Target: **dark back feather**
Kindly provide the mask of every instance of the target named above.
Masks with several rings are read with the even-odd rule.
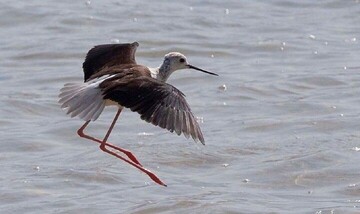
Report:
[[[108,44],[100,45],[96,46],[89,51],[87,55],[83,64],[84,77],[84,81],[86,81],[94,74],[101,70],[105,66],[109,67],[117,65],[128,64],[136,64],[135,57],[136,48],[140,45],[136,42],[133,43],[119,44]]]

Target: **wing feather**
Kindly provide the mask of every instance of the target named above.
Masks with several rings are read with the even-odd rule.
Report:
[[[135,55],[136,50],[139,45],[136,41],[135,43],[117,44],[108,44],[98,45],[89,50],[83,64],[84,77],[84,81],[87,81],[91,76],[99,71],[104,67],[109,67],[118,65],[129,64],[136,64]]]
[[[129,108],[133,111],[137,112],[141,115],[141,119],[160,127],[169,130],[171,133],[175,131],[178,135],[182,134],[189,139],[190,135],[195,141],[198,141],[204,144],[204,140],[199,125],[194,117],[188,104],[185,99],[185,95],[180,91],[174,87],[168,84],[146,76],[122,75],[116,76],[105,80],[100,84],[100,88],[102,88],[104,99],[109,99],[118,103],[122,106]]]
[[[175,132],[179,135],[181,134],[182,126],[183,120],[182,122],[182,117],[183,115],[181,111],[177,109],[176,108],[175,127]]]

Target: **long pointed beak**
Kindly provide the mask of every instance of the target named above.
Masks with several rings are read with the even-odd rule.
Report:
[[[204,72],[205,73],[212,75],[219,76],[218,74],[207,71],[199,68],[189,64],[188,65],[187,64],[188,68],[193,69]]]

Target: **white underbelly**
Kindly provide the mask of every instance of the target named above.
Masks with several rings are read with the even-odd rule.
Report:
[[[124,108],[116,102],[109,99],[106,99],[105,102],[105,106],[116,106],[120,108]]]

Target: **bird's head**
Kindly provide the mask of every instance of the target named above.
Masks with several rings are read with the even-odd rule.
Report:
[[[177,70],[186,69],[193,69],[209,74],[218,76],[217,74],[198,68],[192,65],[187,62],[187,58],[182,54],[178,52],[171,52],[165,55],[163,63],[161,67],[162,68],[162,72],[164,72],[162,75],[166,76],[166,79],[172,73]]]

